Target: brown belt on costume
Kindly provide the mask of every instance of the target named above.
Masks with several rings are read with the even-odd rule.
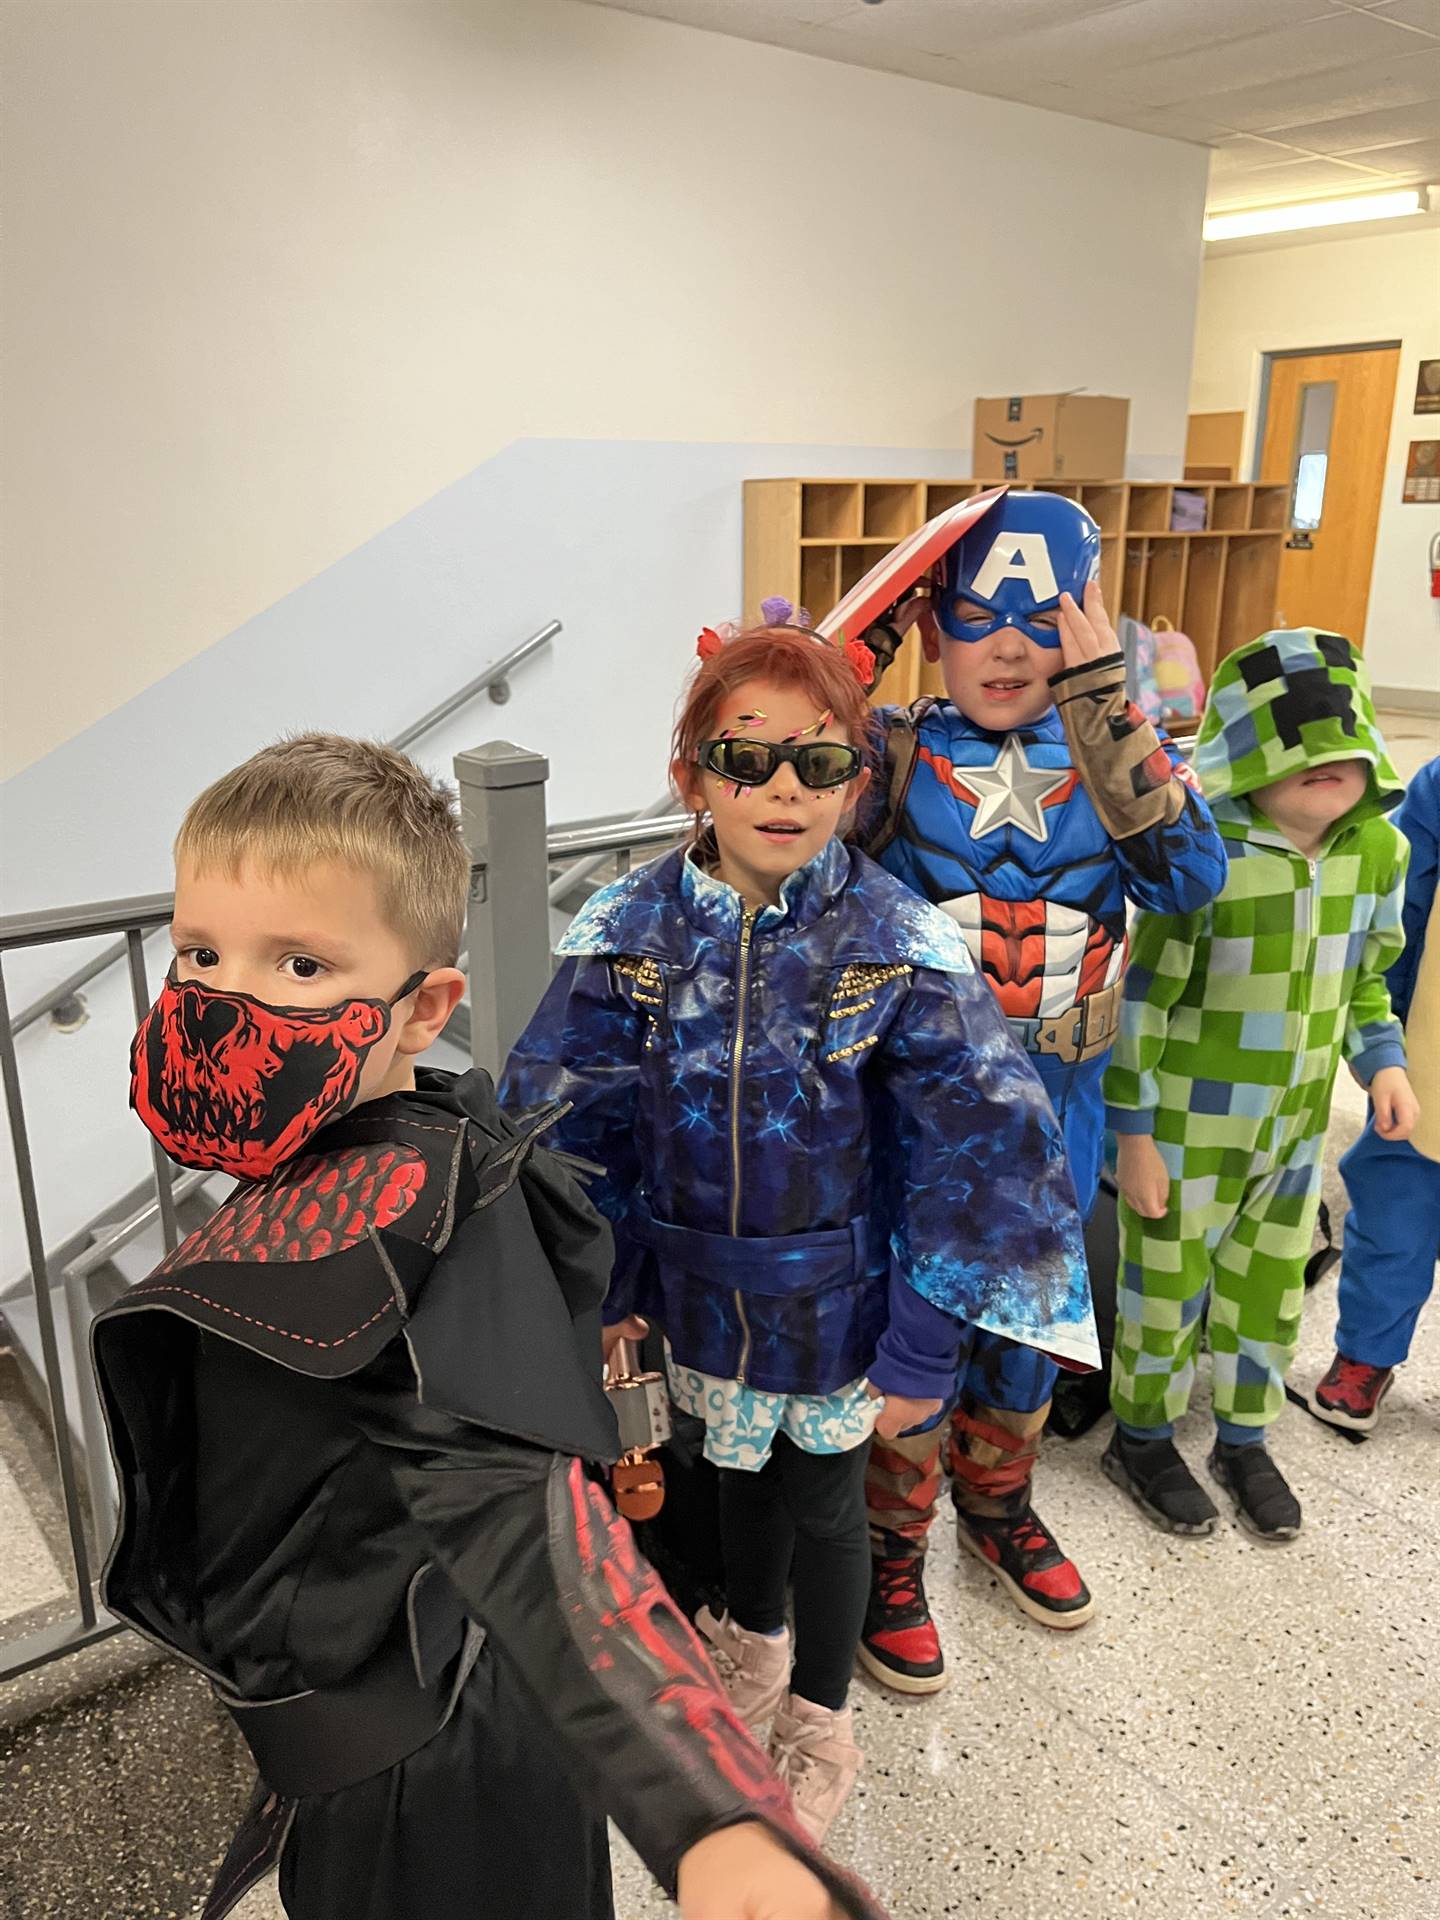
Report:
[[[1008,1025],[1018,1041],[1028,1052],[1055,1056],[1067,1064],[1077,1064],[1095,1058],[1112,1047],[1118,1033],[1124,982],[1118,982],[1092,993],[1073,1006],[1056,1015],[1037,1017],[1008,1017]]]

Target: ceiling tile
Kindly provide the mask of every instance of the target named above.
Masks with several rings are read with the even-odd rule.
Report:
[[[1373,7],[1373,11],[1392,21],[1398,21],[1415,28],[1440,36],[1440,0],[1389,0],[1389,4]]]
[[[1432,52],[1427,48],[1418,54],[1370,62],[1345,70],[1247,86],[1187,102],[1190,111],[1210,111],[1223,118],[1234,131],[1274,133],[1299,141],[1299,130],[1314,120],[1372,113],[1384,108],[1403,108],[1434,100],[1440,87],[1440,47]]]
[[[1412,50],[1416,38],[1370,14],[1348,12],[1271,31],[1241,36],[1161,60],[1126,61],[1105,77],[1105,88],[1110,94],[1154,106],[1194,101],[1237,85],[1254,86],[1325,74]]]
[[[1429,182],[1440,184],[1440,131],[1428,140],[1409,141],[1365,148],[1345,154],[1346,162],[1412,180],[1422,177]]]
[[[1428,137],[1440,123],[1440,96],[1410,105],[1397,105],[1335,118],[1318,118],[1273,136],[1322,153],[1342,153],[1372,145]]]
[[[1012,93],[1026,92],[1034,79],[1070,84],[1095,81],[1109,93],[1119,91],[1106,84],[1114,70],[1171,55],[1211,48],[1219,40],[1252,27],[1255,0],[1207,0],[1203,10],[1180,0],[1130,0],[1100,13],[1068,13],[1061,22],[997,39],[977,41],[955,57],[979,57],[1004,66]],[[1265,12],[1267,27],[1322,18],[1350,18],[1337,0],[1277,0]],[[956,35],[969,17],[968,7],[957,12]]]
[[[888,0],[884,6],[859,6],[834,24],[838,31],[862,39],[894,43],[953,56],[974,52],[1000,41],[1023,40],[1030,32],[1113,11],[1130,12],[1138,0],[962,0]],[[1023,87],[1024,73],[1017,69],[1013,80]]]
[[[1067,90],[1072,104],[1062,109],[1075,115],[1170,138],[1209,146],[1217,139],[1228,135],[1231,130],[1208,110],[1191,111],[1188,104],[1161,108],[1139,107],[1134,102],[1108,98],[1089,85],[1082,83]]]
[[[1289,160],[1314,156],[1283,140],[1241,134],[1226,136],[1217,142],[1212,151],[1211,171],[1213,176],[1218,172],[1233,172],[1248,168],[1277,164]]]
[[[1259,168],[1240,179],[1212,180],[1206,207],[1212,211],[1252,205],[1271,205],[1297,200],[1350,195],[1379,190],[1386,182],[1342,162],[1325,159],[1301,160]]]

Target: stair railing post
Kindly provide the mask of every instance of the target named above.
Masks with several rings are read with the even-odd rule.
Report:
[[[545,757],[500,740],[458,755],[453,763],[460,790],[463,829],[474,867],[467,925],[473,1062],[495,1074],[529,1019],[551,975],[545,787],[549,769]]]

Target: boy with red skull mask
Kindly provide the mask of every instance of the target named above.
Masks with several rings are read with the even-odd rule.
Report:
[[[1101,1079],[1115,1033],[1125,953],[1126,902],[1184,912],[1206,903],[1224,882],[1225,857],[1214,823],[1183,760],[1126,699],[1124,663],[1099,594],[1100,529],[1075,502],[1047,493],[1000,492],[956,508],[881,563],[822,624],[827,631],[882,614],[863,638],[887,664],[907,627],[919,623],[927,660],[941,663],[948,699],[887,711],[889,797],[867,845],[884,866],[954,917],[1049,1093],[1063,1127],[1081,1214],[1089,1216],[1098,1186],[1104,1125]],[[1028,1615],[1053,1628],[1078,1627],[1094,1610],[1084,1580],[1030,1504],[1032,1471],[1058,1370],[1050,1357],[978,1331],[958,1385],[947,1450],[960,1539]],[[871,1605],[860,1658],[878,1679],[902,1692],[931,1692],[944,1683],[944,1659],[923,1586],[924,1549],[942,1482],[940,1435],[932,1431],[874,1444],[867,1481],[874,1557]],[[928,597],[904,597],[942,536],[954,536],[933,569]]]
[[[313,734],[265,750],[200,796],[178,839],[174,965],[132,1048],[132,1104],[171,1157],[242,1181],[212,1218],[94,1323],[93,1350],[122,1486],[121,1521],[102,1584],[109,1609],[207,1675],[255,1753],[261,1783],[205,1908],[217,1920],[278,1860],[281,1898],[291,1919],[613,1920],[604,1816],[613,1816],[660,1881],[697,1920],[882,1920],[865,1890],[832,1868],[797,1825],[787,1795],[726,1703],[706,1658],[587,1468],[619,1451],[600,1376],[599,1309],[610,1267],[610,1235],[561,1163],[500,1115],[488,1077],[416,1068],[461,995],[458,953],[470,864],[449,797],[391,749]]]

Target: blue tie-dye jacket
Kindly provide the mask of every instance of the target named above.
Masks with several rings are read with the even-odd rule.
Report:
[[[769,1391],[828,1393],[866,1373],[880,1390],[935,1398],[949,1393],[962,1319],[1086,1366],[1098,1362],[1079,1221],[1059,1128],[1035,1072],[1015,1044],[954,923],[859,853],[835,841],[784,883],[781,905],[746,914],[737,893],[676,852],[603,889],[581,911],[559,948],[564,963],[508,1063],[500,1091],[512,1110],[557,1100],[573,1103],[551,1136],[561,1148],[605,1167],[591,1194],[616,1229],[617,1257],[606,1319],[638,1310],[661,1325],[680,1364]]]

